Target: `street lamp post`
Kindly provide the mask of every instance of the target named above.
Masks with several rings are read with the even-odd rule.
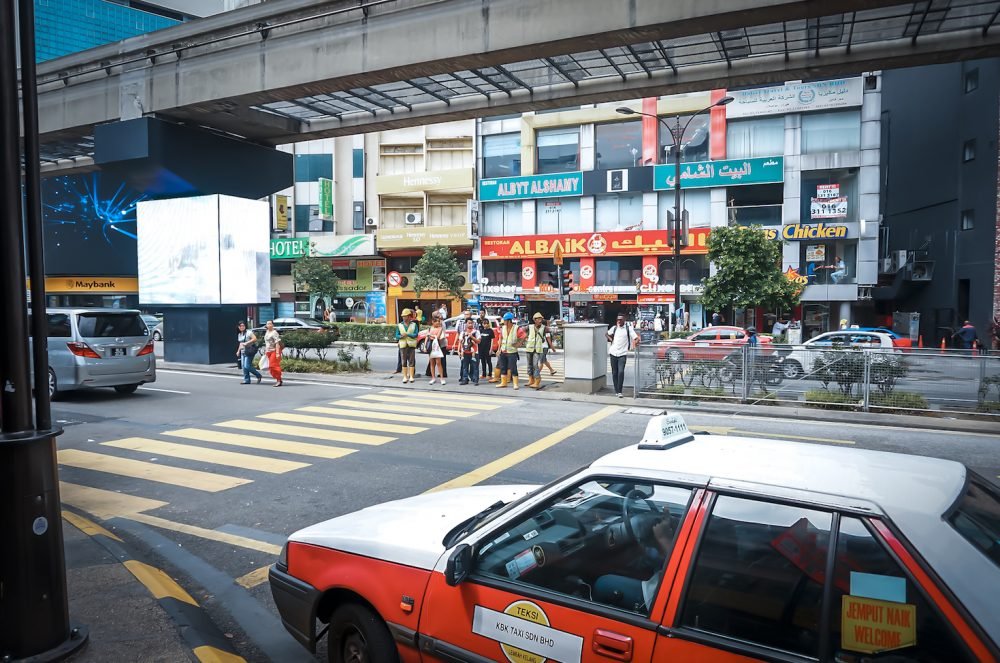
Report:
[[[673,244],[674,269],[673,280],[673,291],[675,303],[675,312],[680,309],[681,304],[680,285],[680,254],[682,225],[681,218],[681,150],[683,143],[683,138],[690,124],[695,117],[715,107],[723,106],[733,101],[733,97],[727,96],[690,115],[682,129],[679,114],[675,118],[675,125],[673,129],[669,127],[664,119],[657,115],[641,112],[629,107],[620,107],[616,109],[617,113],[625,115],[640,115],[653,118],[665,128],[671,135],[673,142],[675,175],[674,192],[675,192],[673,229],[674,233]]]

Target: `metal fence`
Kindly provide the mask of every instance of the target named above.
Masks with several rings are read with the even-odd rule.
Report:
[[[820,408],[865,411],[915,412],[928,411],[974,413],[1000,417],[1000,354],[982,355],[959,351],[893,350],[848,348],[809,348],[805,346],[682,347],[660,345],[640,347],[635,353],[634,364],[635,395],[692,401],[709,400],[764,404],[797,404]]]

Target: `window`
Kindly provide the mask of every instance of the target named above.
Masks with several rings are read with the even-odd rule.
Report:
[[[96,337],[105,338],[115,337],[142,336],[147,335],[146,328],[138,314],[121,314],[113,313],[107,314],[86,313],[78,315],[77,324],[81,337],[88,338]]]
[[[630,121],[605,124],[600,124],[595,127],[596,169],[602,169],[627,168],[641,165],[642,155],[642,121]]]
[[[974,160],[976,155],[976,143],[975,139],[971,139],[964,142],[963,147],[963,162],[968,162]]]
[[[673,487],[634,480],[594,479],[569,489],[537,508],[526,518],[493,534],[491,539],[478,549],[474,572],[511,582],[523,587],[536,588],[648,616],[674,543],[674,538],[686,511],[691,493],[689,489]]]
[[[545,130],[537,131],[537,173],[541,174],[567,172],[579,170],[579,127]]]
[[[635,281],[642,278],[642,257],[626,257],[614,259],[595,259],[595,285],[604,286],[635,286]]]
[[[520,134],[500,134],[500,135],[483,136],[483,178],[495,178],[521,175],[521,147]]]
[[[853,660],[856,654],[883,653],[885,660],[901,663],[948,663],[972,660],[960,642],[910,579],[859,519],[852,517],[843,517],[840,524],[833,580],[831,610],[831,645],[835,651],[834,660]],[[855,619],[850,616],[870,607],[881,608],[884,620]],[[893,623],[914,626],[915,643],[907,643],[902,635],[906,629],[889,626],[878,628]],[[850,622],[845,628],[843,621],[845,612]],[[872,661],[882,660],[876,655]]]
[[[294,169],[295,181],[300,183],[309,182],[317,182],[320,178],[333,179],[333,159],[331,154],[295,154]]]
[[[965,73],[964,86],[965,93],[970,93],[978,89],[979,83],[978,68],[974,68]]]
[[[681,209],[688,211],[689,227],[707,227],[711,225],[711,195],[709,189],[686,190],[682,188],[681,193]],[[675,195],[673,191],[659,193],[657,199],[657,228],[661,230],[671,230],[672,226],[669,220],[674,211],[674,205]]]
[[[552,234],[580,232],[580,198],[556,198],[554,199],[540,199],[536,201],[536,222],[538,234]]]
[[[805,266],[804,276],[808,279],[807,285],[828,285],[851,284],[856,282],[857,255],[857,240],[847,240],[843,241],[820,243],[800,242],[800,266]]]
[[[966,209],[961,212],[961,231],[970,230],[974,228],[974,222],[975,224],[974,215],[975,217],[974,210],[970,209]]]
[[[719,496],[702,539],[686,593],[681,618],[683,626],[811,657],[819,657],[820,621],[824,573],[832,519],[830,514],[798,507],[725,496]]]
[[[412,273],[414,267],[419,260],[421,256],[395,256],[389,257],[387,265],[388,271],[395,271],[401,273]]]
[[[71,336],[71,330],[70,319],[67,314],[48,314],[47,319],[48,331],[47,336],[51,338],[67,338]]]
[[[506,202],[499,202],[483,203],[482,208],[483,227],[482,232],[483,236],[497,236],[531,234],[535,231],[533,227],[526,227],[523,214],[522,201],[510,201]]]
[[[801,150],[803,154],[807,154],[859,150],[860,146],[861,121],[860,110],[822,113],[811,113],[802,115],[801,131]]]
[[[967,486],[965,492],[947,518],[948,521],[956,531],[981,551],[996,565],[1000,567],[1000,495],[985,483],[973,478]]]
[[[718,336],[719,332],[715,330],[709,330],[698,333],[692,340],[697,341],[713,341],[718,340]]]
[[[727,200],[728,220],[732,223],[743,225],[779,226],[782,224],[783,196],[784,185],[780,184],[763,184],[761,185],[737,186],[727,188],[726,192]]]
[[[727,157],[733,159],[784,155],[784,137],[785,121],[783,116],[776,117],[742,120],[734,120],[727,123]]]
[[[519,286],[521,283],[521,277],[522,263],[520,259],[506,259],[502,260],[487,260],[483,261],[483,274],[489,281],[489,285],[498,285]]]
[[[693,120],[690,116],[683,116],[679,117],[680,129],[684,129],[686,123],[690,120],[681,142],[681,162],[707,161],[709,153],[709,113],[698,114]],[[658,123],[661,163],[672,163],[674,159],[674,139],[672,133],[676,128],[677,118],[665,119],[670,131]]]
[[[643,209],[642,200],[642,193],[632,195],[608,195],[595,197],[595,227],[598,232],[620,230],[635,226],[641,226]]]

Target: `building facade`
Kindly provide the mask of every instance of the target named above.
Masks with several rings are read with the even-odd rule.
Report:
[[[734,91],[722,90],[480,120],[479,129],[479,191],[482,225],[476,293],[483,306],[553,314],[559,306],[554,280],[553,248],[560,245],[575,285],[570,298],[573,319],[611,320],[619,312],[645,316],[673,308],[674,259],[671,239],[675,179],[672,128],[687,126],[681,144],[681,185],[684,228],[679,266],[681,294],[691,326],[700,328],[711,313],[699,306],[700,285],[713,269],[707,260],[707,239],[714,227],[736,224],[764,226],[783,247],[783,270],[803,284],[802,307],[791,314],[802,320],[806,337],[838,326],[841,321],[866,323],[876,315],[869,296],[878,274],[879,74],[862,77]],[[770,311],[736,311],[736,324],[768,324]],[[728,94],[734,102],[700,113]],[[616,112],[622,105],[642,113],[641,117]]]

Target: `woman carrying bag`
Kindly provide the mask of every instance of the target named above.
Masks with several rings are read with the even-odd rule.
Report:
[[[265,348],[265,358],[266,364],[271,376],[277,381],[273,386],[278,387],[283,386],[281,364],[281,357],[284,346],[279,333],[274,328],[273,321],[268,320],[266,324],[266,333],[264,334]]]

